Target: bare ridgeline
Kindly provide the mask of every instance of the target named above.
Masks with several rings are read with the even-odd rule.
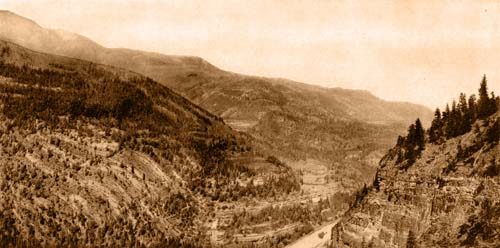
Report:
[[[122,49],[108,49],[82,36],[46,29],[30,20],[7,11],[0,11],[0,247],[226,247],[382,247],[498,247],[500,243],[500,228],[499,99],[487,90],[487,79],[483,78],[477,96],[460,95],[459,99],[444,110],[431,111],[419,105],[383,101],[365,91],[323,88],[285,80],[246,76],[223,71],[200,58],[172,56]]]

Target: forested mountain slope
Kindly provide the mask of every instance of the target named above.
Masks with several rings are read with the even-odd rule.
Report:
[[[258,140],[261,148],[272,151],[285,160],[294,161],[314,159],[345,174],[339,177],[349,176],[354,180],[363,176],[367,163],[374,171],[375,165],[372,161],[377,161],[398,135],[404,132],[406,126],[419,116],[425,124],[429,122],[432,113],[425,107],[413,104],[384,101],[365,91],[341,89],[337,88],[330,89],[298,83],[287,80],[247,76],[224,71],[217,68],[202,59],[193,57],[173,56],[123,49],[111,49],[103,47],[84,37],[66,32],[46,29],[29,20],[7,11],[0,12],[1,37],[35,50],[78,58],[128,69],[150,77],[158,82],[171,88],[202,107],[223,118],[229,125],[238,130],[247,132]],[[338,164],[345,165],[342,169]],[[335,161],[338,166],[332,166]]]
[[[430,129],[425,133],[419,121],[410,126],[408,136],[398,138],[398,144],[386,154],[382,160],[373,185],[360,192],[357,201],[348,213],[332,230],[331,247],[498,247],[500,238],[500,144],[500,125],[499,98],[487,92],[486,78],[483,78],[478,98],[472,96],[467,100],[465,94],[461,94],[459,101],[441,113],[438,108]]]
[[[205,223],[214,211],[209,202],[237,200],[242,197],[265,198],[272,194],[285,195],[300,188],[299,182],[289,168],[275,159],[266,159],[253,147],[251,138],[231,129],[222,120],[165,87],[146,77],[124,70],[80,60],[35,52],[6,41],[0,41],[0,188],[0,246],[5,247],[9,245],[38,247],[59,246],[136,246],[189,247],[210,245],[206,236]],[[256,177],[262,182],[258,185],[252,185]]]

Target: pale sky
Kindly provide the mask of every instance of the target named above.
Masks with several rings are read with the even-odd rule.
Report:
[[[491,89],[500,94],[500,1],[436,1],[432,0],[404,1],[329,1],[269,0],[257,1],[205,0],[199,1],[181,0],[177,1],[73,0],[0,0],[0,9],[7,9],[33,20],[46,28],[63,29],[81,34],[107,47],[123,47],[172,54],[200,56],[222,69],[253,75],[287,78],[307,83],[331,87],[365,89],[384,99],[415,102],[431,107],[442,106],[460,93],[476,93],[483,73],[487,75]]]

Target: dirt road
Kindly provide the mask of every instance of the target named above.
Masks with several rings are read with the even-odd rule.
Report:
[[[331,230],[334,225],[340,220],[338,219],[334,221],[319,228],[310,234],[301,238],[298,240],[287,246],[285,247],[288,248],[316,248],[323,247],[331,237]],[[321,239],[319,235],[323,231],[324,235]]]

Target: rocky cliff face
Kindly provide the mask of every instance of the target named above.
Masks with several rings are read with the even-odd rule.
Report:
[[[458,137],[448,140],[441,144],[427,144],[419,158],[408,169],[403,169],[397,160],[398,146],[394,148],[381,160],[380,167],[372,187],[359,195],[359,201],[332,230],[331,247],[461,247],[465,246],[484,247],[499,247],[500,243],[500,167],[499,125],[500,115],[498,112],[485,120],[477,121],[470,132]]]

